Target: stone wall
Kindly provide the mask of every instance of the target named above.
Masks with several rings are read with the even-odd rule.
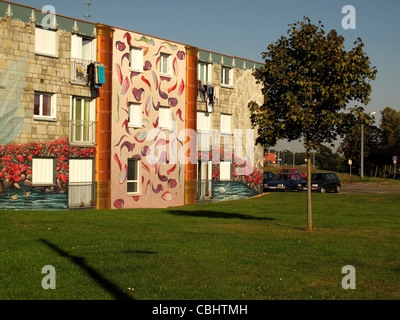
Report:
[[[71,84],[70,76],[71,70],[71,33],[63,30],[57,30],[57,39],[58,57],[52,57],[35,54],[35,24],[15,19],[5,18],[0,18],[0,74],[2,84],[0,91],[19,90],[15,95],[23,110],[19,117],[23,118],[23,123],[14,139],[7,143],[16,144],[26,144],[32,142],[52,141],[56,139],[69,137],[70,101],[70,96],[95,97],[88,86]],[[55,121],[33,120],[34,94],[35,90],[57,94],[57,115]],[[9,70],[18,70],[19,74],[24,73],[23,80],[13,84],[13,76]],[[0,109],[4,113],[4,104]]]
[[[261,105],[263,97],[261,93],[261,86],[257,84],[252,74],[253,69],[246,69],[234,68],[233,87],[221,86],[221,65],[213,63],[213,68],[212,81],[214,86],[219,87],[219,94],[213,107],[211,129],[215,129],[219,130],[221,126],[221,113],[226,114],[231,114],[232,134],[234,129],[241,129],[243,133],[242,148],[242,156],[246,157],[246,147],[247,143],[245,137],[245,129],[251,129],[250,112],[247,106],[250,101],[254,100]],[[255,145],[255,141],[252,141],[255,147],[254,152],[254,165],[259,169],[263,169],[263,147],[260,145]],[[198,111],[206,111],[207,107],[205,102],[198,101],[197,106]],[[221,138],[221,149],[224,149],[223,140]],[[256,138],[257,133],[255,129],[254,136]]]

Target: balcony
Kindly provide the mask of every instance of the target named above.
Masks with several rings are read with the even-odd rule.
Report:
[[[80,120],[70,120],[69,124],[70,140],[70,144],[74,146],[94,146],[96,142],[95,140],[96,134],[96,121]]]
[[[88,85],[88,77],[87,68],[91,61],[71,58],[71,82],[75,84],[86,85]]]
[[[81,182],[79,183],[70,183],[68,187],[68,204],[69,208],[91,208],[95,207],[96,203],[97,193],[97,186],[96,182]]]
[[[213,199],[214,195],[213,186],[214,186],[214,182],[213,180],[201,179],[197,179],[195,183],[195,197],[196,201],[209,201]]]

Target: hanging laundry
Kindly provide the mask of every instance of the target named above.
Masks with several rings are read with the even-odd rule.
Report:
[[[94,86],[95,82],[95,67],[94,63],[90,63],[87,67],[87,73],[88,75],[87,84],[91,86]]]
[[[97,66],[97,84],[101,84],[101,85],[105,83],[105,69],[103,65],[99,64]]]

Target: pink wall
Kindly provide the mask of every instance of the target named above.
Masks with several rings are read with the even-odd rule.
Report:
[[[184,166],[178,160],[177,154],[184,143],[185,98],[186,54],[183,45],[119,29],[114,32],[112,115],[112,129],[111,198],[112,208],[161,207],[184,205]],[[139,194],[135,195],[127,193],[126,168],[128,158],[139,158]],[[140,104],[142,115],[142,128],[136,128],[128,125],[128,103],[136,103]],[[129,57],[130,47],[141,48],[143,53],[143,72],[132,71],[129,66]],[[162,53],[170,55],[171,67],[171,77],[160,76],[160,57]],[[169,107],[167,111],[171,116],[171,129],[161,129],[159,125],[160,108]]]

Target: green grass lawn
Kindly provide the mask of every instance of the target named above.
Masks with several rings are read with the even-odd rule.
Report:
[[[57,211],[0,211],[0,299],[121,299],[128,298],[140,300],[247,299],[257,300],[262,299],[400,299],[400,195],[313,194],[313,220],[315,228],[314,232],[306,232],[306,193],[272,193],[256,198],[232,202],[206,203],[190,206],[163,209]],[[56,271],[56,290],[44,290],[40,284],[44,276],[41,272],[44,265],[53,265]],[[353,265],[356,270],[356,290],[344,290],[341,285],[344,276],[341,272],[344,265]]]

